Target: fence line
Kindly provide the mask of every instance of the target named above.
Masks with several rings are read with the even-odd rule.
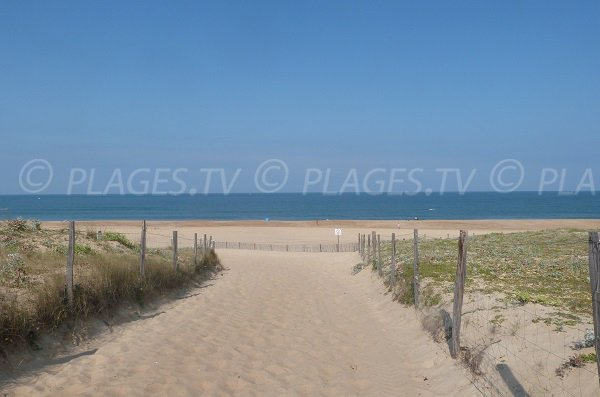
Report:
[[[363,242],[368,233],[358,235],[360,254],[364,264],[376,271],[399,300],[411,298],[414,305],[426,328],[433,311],[421,307],[428,287],[438,285],[447,298],[447,302],[438,303],[441,332],[438,342],[447,339],[449,353],[469,366],[469,379],[484,395],[515,396],[584,396],[599,395],[600,363],[600,247],[598,233],[589,233],[589,242],[584,240],[538,239],[533,242],[493,240],[500,248],[500,252],[486,250],[476,244],[468,249],[475,251],[467,263],[467,236],[473,236],[462,230],[458,239],[430,239],[414,230],[412,241],[399,240],[393,233],[391,241],[382,241],[379,237],[373,251],[379,254],[372,258]],[[551,291],[552,301],[537,300],[526,293],[516,301],[511,300],[502,288],[494,285],[494,281],[501,281],[503,274],[491,274],[487,280],[480,275],[490,271],[489,263],[504,263],[516,259],[517,265],[507,274],[517,282],[520,270],[525,274],[524,282],[535,288],[547,288],[543,277],[551,277],[562,282]],[[589,308],[568,309],[578,302],[572,294],[591,290],[592,301]],[[465,291],[465,282],[469,278],[475,287]],[[445,309],[451,301],[454,307],[452,315]],[[481,282],[493,284],[491,291],[485,289]],[[586,282],[587,270],[583,265],[589,260],[589,278]],[[452,250],[447,250],[453,240],[459,244]],[[593,330],[579,326],[586,323],[594,326]],[[578,288],[572,284],[575,277],[579,281]],[[589,247],[589,258],[584,248],[586,242]],[[562,281],[565,275],[570,275],[572,279]],[[462,305],[463,293],[465,298],[464,309]],[[596,354],[589,353],[593,346]],[[595,362],[594,367],[585,364]],[[505,282],[512,283],[509,277]]]
[[[324,243],[302,244],[285,244],[279,243],[275,244],[265,243],[241,242],[214,241],[214,245],[215,249],[234,249],[247,250],[268,251],[291,252],[354,252],[358,251],[357,243],[334,243],[322,244]]]

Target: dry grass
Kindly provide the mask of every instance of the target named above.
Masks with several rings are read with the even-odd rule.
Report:
[[[149,299],[173,290],[190,286],[208,277],[214,272],[221,270],[219,260],[212,250],[199,256],[199,262],[193,266],[192,250],[180,250],[179,257],[180,266],[178,272],[172,267],[171,253],[164,250],[153,250],[147,255],[145,277],[139,275],[139,248],[116,234],[108,240],[117,241],[116,245],[107,241],[97,241],[91,233],[82,233],[77,235],[76,255],[74,273],[74,304],[70,307],[66,301],[65,278],[65,231],[40,230],[34,222],[12,221],[0,225],[0,346],[33,341],[41,332],[54,330],[67,320],[76,320],[108,312],[125,302],[132,302],[143,306]]]

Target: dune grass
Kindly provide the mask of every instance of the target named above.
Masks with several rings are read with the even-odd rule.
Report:
[[[536,303],[561,309],[576,313],[589,314],[591,310],[591,300],[588,270],[588,237],[587,232],[570,229],[512,233],[495,233],[469,237],[468,242],[468,257],[466,290],[502,294],[509,300],[520,303]],[[419,265],[421,282],[430,289],[422,291],[426,304],[434,304],[439,301],[443,293],[452,291],[455,277],[457,256],[457,239],[428,239],[419,243],[420,260]],[[406,304],[413,304],[413,239],[397,241],[397,262],[399,266],[395,288],[398,300]],[[389,268],[391,249],[390,243],[386,242],[382,247],[382,254],[384,258],[385,279],[389,281]]]
[[[6,222],[0,225],[0,346],[33,341],[42,332],[52,331],[68,320],[76,320],[109,312],[125,302],[130,302],[143,306],[149,299],[173,290],[190,286],[208,277],[214,272],[222,270],[218,258],[212,250],[199,255],[198,263],[193,264],[192,249],[179,250],[179,270],[175,270],[172,264],[172,253],[165,250],[149,250],[146,260],[145,277],[141,277],[139,271],[139,250],[137,245],[123,238],[117,233],[104,233],[105,240],[118,242],[120,246],[114,247],[104,241],[99,242],[84,233],[78,234],[74,272],[74,302],[73,306],[67,305],[64,274],[66,259],[65,232],[44,230],[35,227],[35,223],[22,221],[16,226]]]

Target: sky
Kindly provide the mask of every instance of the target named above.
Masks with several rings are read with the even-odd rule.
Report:
[[[96,189],[102,192],[117,168],[127,176],[137,169],[188,168],[193,179],[202,168],[223,168],[228,176],[243,169],[233,191],[253,191],[253,173],[264,160],[279,159],[286,163],[291,177],[282,191],[301,191],[307,168],[330,169],[338,185],[353,167],[362,176],[372,168],[419,168],[425,184],[437,190],[440,168],[459,168],[466,179],[471,169],[478,169],[470,189],[490,190],[488,174],[502,159],[516,159],[524,166],[525,178],[518,190],[536,190],[542,168],[549,167],[566,174],[566,185],[572,190],[588,168],[593,170],[596,183],[600,187],[600,1],[459,1],[331,1],[327,2],[295,1],[212,1],[4,1],[0,2],[0,194],[23,194],[21,168],[32,159],[44,159],[53,166],[53,181],[42,193],[65,193],[74,167],[88,178],[94,168]],[[449,190],[460,186],[449,182]]]

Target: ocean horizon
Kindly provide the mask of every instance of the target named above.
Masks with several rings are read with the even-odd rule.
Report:
[[[320,219],[359,220],[396,220],[419,219],[425,220],[478,219],[600,219],[600,202],[594,192],[581,192],[577,194],[524,192],[501,193],[491,192],[470,192],[465,194],[453,193],[441,193],[406,195],[375,195],[350,193],[337,195],[290,193],[264,194],[249,193],[192,195],[0,195],[0,219],[23,218],[45,220],[133,220],[137,219],[158,220],[311,220]]]

